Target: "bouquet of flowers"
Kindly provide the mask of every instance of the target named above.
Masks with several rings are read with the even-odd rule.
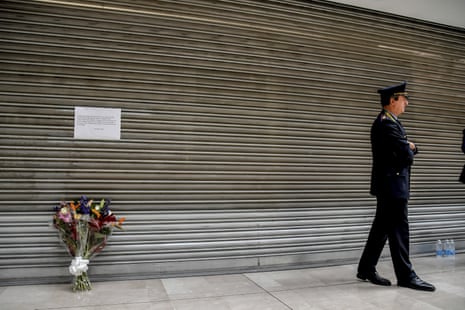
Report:
[[[92,289],[87,273],[90,258],[103,250],[114,228],[122,229],[123,218],[118,219],[114,216],[109,208],[110,200],[103,199],[97,203],[89,199],[84,195],[77,201],[61,202],[59,206],[55,208],[55,214],[53,218],[53,222],[59,233],[59,237],[63,242],[73,259],[69,268],[70,273],[75,276],[73,284],[73,291],[81,291]]]

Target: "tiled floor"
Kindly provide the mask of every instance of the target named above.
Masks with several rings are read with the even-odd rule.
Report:
[[[454,261],[432,257],[414,258],[413,263],[418,274],[424,279],[434,284],[437,289],[434,293],[417,291],[396,286],[386,287],[375,286],[367,282],[358,281],[355,277],[356,265],[348,265],[332,267],[225,275],[159,279],[104,282],[94,282],[92,291],[81,293],[73,293],[68,284],[0,287],[0,310],[44,309],[89,310],[121,310],[125,309],[144,310],[230,310],[260,310],[355,309],[359,310],[372,309],[408,309],[429,310],[436,309],[465,310],[465,254],[459,254]],[[390,261],[382,261],[377,268],[382,275],[390,278],[396,284]]]

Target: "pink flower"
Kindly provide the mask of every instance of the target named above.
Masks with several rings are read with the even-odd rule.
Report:
[[[68,223],[72,222],[72,218],[70,210],[66,207],[64,207],[59,211],[58,218],[61,220],[66,223]]]

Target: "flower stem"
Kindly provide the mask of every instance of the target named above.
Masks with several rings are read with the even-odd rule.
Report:
[[[92,288],[90,281],[88,277],[87,272],[83,272],[82,274],[75,277],[72,288],[74,292],[75,291],[84,291],[91,290]]]

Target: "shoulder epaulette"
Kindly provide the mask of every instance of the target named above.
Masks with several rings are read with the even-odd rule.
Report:
[[[381,113],[380,116],[380,120],[382,121],[389,120],[393,122],[397,122],[396,121],[390,114],[386,113]]]

